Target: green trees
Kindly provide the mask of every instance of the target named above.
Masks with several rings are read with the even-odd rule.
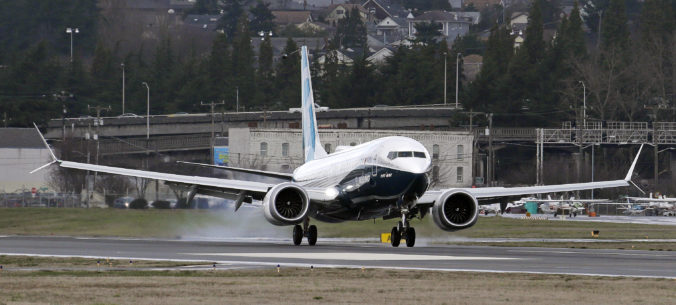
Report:
[[[251,43],[250,33],[248,25],[249,23],[246,15],[242,15],[239,20],[237,30],[233,41],[232,54],[232,66],[231,70],[233,85],[239,89],[239,97],[240,101],[251,106],[253,102],[256,86],[254,75],[254,55]],[[231,97],[225,101],[233,101]]]
[[[346,13],[346,17],[338,21],[338,23],[335,36],[333,40],[339,47],[364,49],[366,46],[366,27],[361,19],[360,11],[355,7],[348,13]]]
[[[299,107],[301,99],[300,87],[300,57],[297,44],[290,38],[288,37],[284,51],[287,56],[280,60],[276,68],[275,83],[277,94],[275,100],[267,102],[268,106],[274,105],[277,108]]]
[[[250,23],[250,29],[253,35],[257,35],[257,33],[262,32],[266,32],[268,33],[274,29],[274,22],[273,24],[274,17],[269,9],[270,3],[265,3],[259,0],[256,5],[249,10],[252,15],[252,19]]]
[[[229,41],[233,39],[235,35],[240,17],[244,14],[244,9],[243,0],[223,0],[222,3],[221,8],[224,12],[220,19],[219,18],[218,28],[224,31],[225,36]]]

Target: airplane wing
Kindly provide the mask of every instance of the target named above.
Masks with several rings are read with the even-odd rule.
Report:
[[[439,196],[445,192],[457,190],[468,193],[475,197],[482,204],[493,203],[487,200],[492,199],[498,199],[506,197],[553,193],[574,191],[621,187],[633,185],[631,178],[642,149],[642,145],[637,154],[627,174],[623,180],[617,180],[593,182],[564,184],[541,186],[509,187],[464,188],[435,190],[427,191],[418,201],[417,205],[432,205]]]
[[[293,174],[287,173],[258,170],[242,168],[226,166],[215,165],[199,163],[190,162],[182,161],[177,161],[177,163],[185,164],[190,165],[202,167],[215,168],[233,171],[264,176],[274,178],[282,179],[290,181],[293,179]]]
[[[627,197],[627,199],[628,199],[635,202],[659,202],[676,203],[676,198],[655,198],[637,197]]]
[[[55,163],[64,168],[68,168],[106,173],[126,176],[151,179],[165,181],[166,184],[182,187],[189,190],[189,202],[196,193],[205,194],[230,199],[237,200],[239,205],[243,201],[250,201],[251,198],[261,200],[274,184],[250,181],[183,175],[131,169],[59,160],[55,155],[38,129],[38,131],[44,144],[49,151],[52,161],[49,163],[31,172],[35,172],[47,166]]]
[[[578,203],[596,203],[607,202],[610,200],[606,199],[562,199],[558,200],[554,199],[530,199],[526,201],[541,203],[560,203],[558,202],[567,203],[571,203],[569,202]]]

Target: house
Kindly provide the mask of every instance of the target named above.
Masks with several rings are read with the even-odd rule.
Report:
[[[514,31],[525,31],[526,28],[528,23],[528,13],[524,12],[513,12],[510,21],[510,28]]]
[[[382,21],[384,19],[389,17],[390,18],[394,17],[386,8],[384,4],[380,2],[383,0],[368,0],[361,5],[367,11],[369,16],[369,20],[372,20],[376,22]]]
[[[344,53],[347,51],[345,50],[334,50],[329,53],[325,54],[321,56],[317,59],[318,63],[322,66],[325,64],[328,59],[328,56],[334,56],[338,64],[349,65],[353,65],[354,61],[351,57]],[[354,51],[355,50],[349,49],[346,50],[352,51]]]
[[[376,36],[383,36],[383,42],[386,44],[393,41],[399,40],[407,36],[408,32],[408,26],[407,22],[405,18],[395,17],[386,17],[375,26],[376,30]]]
[[[384,47],[383,47],[366,58],[367,61],[375,65],[381,65],[385,63],[388,57],[390,57],[395,54],[394,53],[390,48]]]
[[[49,162],[51,159],[49,150],[45,146],[36,130],[32,128],[0,128],[0,156],[2,156],[2,173],[0,176],[0,193],[29,191],[33,188],[40,189],[48,188],[48,179],[50,175],[50,169],[45,169],[30,175],[31,171]]]
[[[449,41],[453,41],[457,37],[461,37],[465,35],[469,32],[469,28],[472,22],[471,18],[461,16],[455,12],[449,12],[437,10],[425,12],[418,16],[413,18],[408,17],[408,24],[409,30],[408,34],[410,37],[414,37],[416,33],[415,24],[420,23],[429,23],[433,22],[442,24],[441,34],[446,37]]]
[[[327,12],[325,20],[329,25],[336,26],[339,20],[346,18],[348,13],[352,11],[355,7],[360,12],[360,16],[365,23],[368,19],[368,13],[361,5],[357,4],[335,4],[329,6],[326,11]]]

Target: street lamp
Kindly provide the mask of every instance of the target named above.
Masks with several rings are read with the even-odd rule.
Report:
[[[150,108],[150,92],[149,85],[145,82],[143,82],[142,85],[144,85],[147,89],[147,114],[146,118],[147,130],[147,134],[146,139],[149,140],[149,118],[150,112],[149,114]]]
[[[125,112],[125,64],[123,63],[121,63],[122,73],[122,114],[126,113]]]
[[[77,28],[71,28],[69,26],[66,30],[66,33],[70,34],[70,61],[72,64],[73,60],[73,34],[77,34],[79,33],[79,29]]]
[[[455,104],[455,108],[458,109],[458,99],[459,81],[459,58],[461,54],[462,53],[457,53],[456,58],[456,85]]]
[[[583,125],[586,130],[586,87],[584,82],[583,81],[579,81],[579,83],[581,83],[583,87]]]

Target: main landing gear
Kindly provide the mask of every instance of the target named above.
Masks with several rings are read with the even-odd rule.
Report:
[[[390,240],[391,238],[391,245],[394,247],[398,247],[400,244],[402,238],[405,239],[406,245],[408,247],[413,247],[415,244],[416,233],[414,228],[410,226],[409,222],[406,219],[406,214],[402,214],[402,221],[398,222],[397,226],[392,228],[391,235]]]
[[[303,226],[299,225],[295,225],[293,231],[293,243],[297,246],[301,244],[303,237],[307,237],[308,243],[310,246],[314,246],[316,244],[317,240],[318,233],[317,229],[315,225],[309,225],[309,218],[306,218],[303,222]]]

